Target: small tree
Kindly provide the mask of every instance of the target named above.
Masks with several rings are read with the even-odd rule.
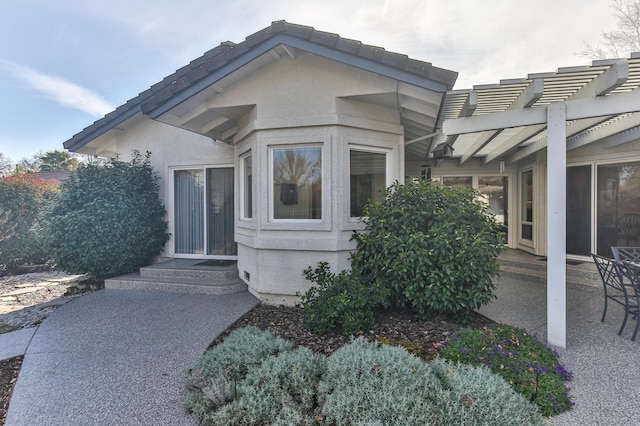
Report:
[[[504,247],[497,222],[488,212],[486,206],[477,199],[478,193],[470,188],[451,188],[433,183],[430,179],[404,185],[396,184],[387,189],[385,198],[368,206],[365,211],[366,230],[353,236],[357,242],[357,250],[351,258],[352,266],[369,285],[379,286],[381,281],[389,287],[391,305],[411,311],[419,318],[425,318],[434,312],[443,312],[451,314],[460,322],[468,321],[470,312],[491,300],[494,287],[492,280],[499,271],[497,256]]]
[[[58,190],[57,185],[52,181],[47,181],[33,174],[18,174],[0,178],[0,275],[9,272],[19,265],[28,264],[45,263],[49,258],[38,242],[32,228],[36,223],[37,217]]]
[[[114,159],[104,166],[86,165],[64,182],[62,193],[43,214],[41,224],[43,241],[57,266],[61,269],[71,273],[89,273],[98,278],[106,278],[130,272],[151,262],[161,251],[168,238],[167,225],[164,219],[165,211],[159,197],[158,179],[149,162],[150,152],[144,157],[135,150],[131,162],[125,162]]]

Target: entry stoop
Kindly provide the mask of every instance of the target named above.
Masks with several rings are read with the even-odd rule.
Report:
[[[238,274],[237,263],[233,261],[205,261],[201,259],[174,259],[141,268],[139,272],[112,278],[105,280],[105,288],[125,290],[150,290],[179,293],[222,295],[247,291],[247,285],[241,281]]]
[[[546,283],[547,263],[546,258],[529,254],[515,249],[511,249],[500,254],[499,259],[501,276],[536,282]],[[590,257],[583,260],[567,260],[566,275],[567,283],[571,283],[601,287],[602,283],[596,267]]]

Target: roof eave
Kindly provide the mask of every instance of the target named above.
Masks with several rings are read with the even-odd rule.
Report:
[[[447,83],[438,82],[376,61],[354,55],[292,36],[285,33],[275,35],[252,48],[232,61],[224,65],[200,80],[189,85],[161,102],[156,102],[151,98],[142,105],[142,112],[151,118],[156,119],[173,108],[250,62],[280,45],[284,45],[361,69],[440,93],[445,93],[453,87],[458,73],[450,72],[456,76]]]

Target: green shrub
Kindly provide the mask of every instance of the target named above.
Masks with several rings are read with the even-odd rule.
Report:
[[[401,348],[366,342],[362,337],[341,348],[328,358],[321,357],[304,348],[294,349],[266,332],[249,327],[234,332],[200,359],[195,369],[199,386],[185,406],[202,424],[215,425],[347,425],[543,425],[544,421],[537,408],[487,368],[454,364],[441,360],[426,363]],[[229,371],[238,371],[236,394],[231,393],[213,400],[207,397],[207,390],[201,387],[206,383],[230,375]]]
[[[48,262],[49,258],[46,251],[42,247],[38,240],[38,236],[33,229],[37,222],[38,215],[46,206],[58,191],[56,184],[51,181],[46,181],[34,174],[23,173],[17,175],[0,178],[0,275],[9,272],[18,266],[25,264],[36,264]]]
[[[397,307],[414,312],[417,317],[425,319],[433,312],[446,312],[462,323],[469,320],[471,311],[491,301],[494,287],[492,280],[499,272],[498,255],[504,247],[499,226],[484,204],[478,200],[478,193],[470,188],[450,188],[434,183],[429,179],[405,185],[393,184],[386,192],[384,200],[372,203],[365,208],[365,231],[354,235],[358,250],[352,255],[351,266],[367,285],[382,281],[389,287],[391,304]]]
[[[306,278],[315,284],[301,298],[301,304],[304,309],[306,323],[308,327],[316,333],[323,334],[337,327],[341,329],[342,333],[347,335],[372,329],[374,321],[373,309],[385,303],[386,299],[385,288],[376,284],[367,286],[356,273],[349,270],[344,270],[337,274],[331,272],[327,262],[319,262],[315,269],[307,268],[304,272]]]
[[[570,380],[572,375],[559,361],[556,353],[524,330],[506,325],[498,325],[480,330],[467,329],[451,336],[441,352],[442,357],[453,361],[476,365],[484,365],[504,378],[515,390],[538,405],[543,415],[552,416],[569,410],[573,405],[565,382]]]
[[[42,215],[41,232],[46,247],[59,268],[70,273],[89,273],[99,278],[106,278],[131,272],[152,262],[160,253],[168,239],[167,224],[164,219],[165,211],[159,197],[158,179],[149,162],[150,152],[144,157],[135,151],[131,162],[125,162],[114,159],[104,166],[86,165],[64,182],[63,191]]]
[[[347,425],[364,424],[371,421],[377,421],[384,425],[391,424],[431,424],[425,417],[441,418],[445,415],[440,410],[435,400],[436,394],[424,399],[425,394],[438,388],[437,378],[428,373],[428,366],[418,358],[410,355],[403,348],[368,343],[361,337],[332,354],[327,365],[327,370],[319,387],[318,392],[324,418],[328,424]]]
[[[319,387],[319,399],[324,419],[328,424],[345,425],[379,424],[384,425],[500,425],[544,424],[542,417],[534,405],[515,392],[500,378],[487,369],[451,364],[441,360],[436,360],[426,363],[401,348],[374,344],[360,338],[335,352],[329,359],[327,368]]]
[[[313,424],[317,417],[317,386],[325,367],[326,359],[313,353],[309,349],[302,347],[293,351],[280,353],[276,356],[266,357],[260,366],[250,369],[240,388],[241,398],[231,402],[214,413],[205,422],[213,425],[236,424],[246,424],[271,425],[275,424],[290,425]]]
[[[268,356],[291,350],[291,344],[282,339],[275,337],[267,331],[263,331],[253,327],[245,327],[236,330],[226,337],[223,342],[205,353],[189,373],[188,378],[188,383],[193,392],[184,407],[202,421],[214,408],[238,398],[238,385],[246,376],[250,369],[259,366]]]

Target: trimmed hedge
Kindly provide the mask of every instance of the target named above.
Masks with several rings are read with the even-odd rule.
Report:
[[[44,243],[57,267],[69,273],[89,273],[98,278],[106,278],[131,272],[152,262],[161,252],[169,238],[164,208],[159,197],[158,178],[150,164],[150,152],[143,156],[135,150],[130,163],[112,159],[105,165],[85,165],[64,182],[63,190],[41,217],[41,235]]]

